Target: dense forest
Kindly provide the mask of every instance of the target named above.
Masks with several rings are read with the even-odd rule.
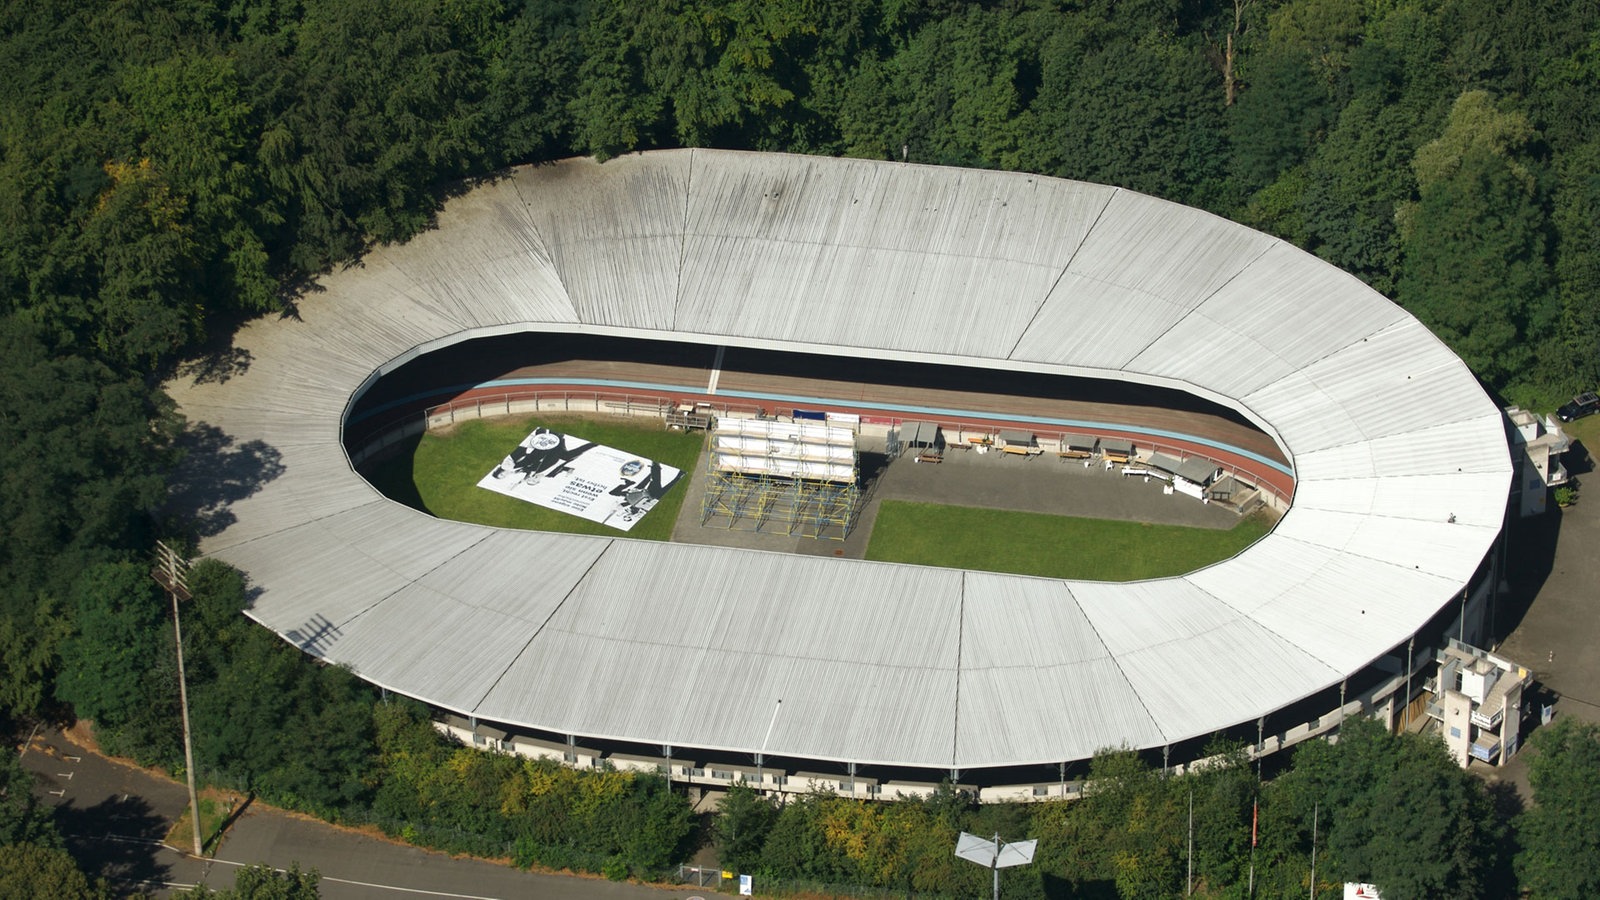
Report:
[[[183,542],[191,528],[161,512],[186,429],[160,388],[173,375],[206,371],[243,319],[292,310],[308,280],[379,242],[401,241],[425,227],[451,190],[509,165],[666,147],[713,146],[1020,170],[1114,184],[1204,208],[1286,238],[1358,276],[1417,315],[1458,352],[1494,395],[1544,409],[1600,375],[1600,0],[1165,0],[965,3],[954,0],[120,0],[97,4],[5,0],[0,36],[0,520],[0,729],[42,718],[95,717],[110,748],[175,766],[170,635],[142,563],[155,536]],[[475,829],[422,814],[433,807],[373,773],[405,730],[355,678],[313,665],[237,615],[243,592],[231,572],[212,570],[193,634],[203,768],[309,810],[363,809],[430,828]],[[644,782],[623,789],[663,819],[663,841],[679,827],[667,795]],[[658,857],[620,844],[594,849],[614,868],[655,866]]]

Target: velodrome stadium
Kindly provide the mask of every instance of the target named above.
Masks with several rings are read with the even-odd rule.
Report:
[[[449,199],[432,230],[320,279],[291,315],[254,322],[236,336],[238,372],[171,384],[183,415],[209,432],[218,459],[269,461],[206,496],[185,497],[206,525],[200,551],[242,569],[253,588],[248,615],[306,652],[438,709],[442,724],[473,743],[587,764],[667,770],[675,781],[890,796],[949,778],[991,799],[1069,795],[1096,750],[1126,746],[1183,766],[1220,732],[1267,754],[1366,714],[1397,723],[1444,636],[1476,639],[1492,602],[1513,469],[1501,414],[1463,363],[1413,317],[1354,278],[1285,242],[1209,214],[1115,187],[1020,174],[869,161],[691,149],[518,168]],[[379,438],[353,427],[364,398],[389,373],[426,371],[430,354],[523,333],[532,340],[698,347],[710,354],[800,354],[807,364],[971,372],[1000,392],[1016,378],[1110,384],[1215,406],[1260,440],[1173,434],[1111,415],[1070,428],[1194,448],[1255,482],[1283,514],[1269,534],[1235,557],[1178,577],[1125,583],[1082,582],[710,545],[491,528],[436,518],[383,496],[357,470]],[[931,414],[859,404],[859,429]],[[622,380],[676,408],[685,386],[654,383],[647,373]],[[704,406],[717,398],[716,378],[693,391]]]

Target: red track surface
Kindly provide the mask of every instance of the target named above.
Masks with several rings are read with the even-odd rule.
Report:
[[[1007,418],[1011,415],[1110,422],[1205,438],[1285,463],[1285,456],[1267,435],[1247,425],[1209,412],[1005,393],[1005,373],[995,372],[996,390],[991,393],[926,385],[877,384],[864,381],[723,369],[718,380],[718,391],[738,390],[762,397],[787,396],[830,398],[837,403],[809,404],[805,408],[861,415],[868,422],[928,416],[909,412],[904,418],[879,410],[851,406],[851,400],[891,406],[969,410],[989,415],[963,419],[960,424],[996,429],[1011,428],[1049,433],[1044,427]],[[562,383],[562,379],[605,379],[691,386],[708,385],[714,350],[705,347],[704,359],[677,365],[646,361],[566,359],[519,366],[488,380],[534,378],[550,380],[525,391],[591,393],[597,390],[593,385]],[[1179,450],[1206,456],[1255,476],[1287,498],[1293,495],[1294,478],[1250,459],[1195,442],[1166,438],[1159,440],[1163,451]],[[430,397],[427,406],[504,396],[512,387],[487,387]],[[669,401],[726,400],[700,390],[666,395]],[[1142,447],[1152,446],[1152,438],[1134,433],[1100,429],[1099,436],[1126,437]],[[753,404],[786,412],[794,403],[739,399],[732,404]],[[629,394],[642,398],[646,393],[630,388]]]

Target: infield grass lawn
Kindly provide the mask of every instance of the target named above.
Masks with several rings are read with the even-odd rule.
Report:
[[[541,415],[526,417],[468,421],[447,432],[426,434],[412,444],[413,449],[377,464],[368,474],[368,480],[389,497],[441,518],[506,528],[668,540],[703,444],[701,436],[663,429],[659,423],[625,419]],[[627,532],[481,488],[476,484],[537,426],[541,425],[676,467],[685,474],[647,515]]]
[[[1259,514],[1247,517],[1232,529],[1223,530],[886,500],[880,506],[866,553],[867,559],[1081,580],[1128,581],[1179,575],[1235,555],[1270,531],[1271,519]]]

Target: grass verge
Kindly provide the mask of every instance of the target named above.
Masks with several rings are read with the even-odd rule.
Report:
[[[366,474],[370,482],[389,497],[441,518],[496,527],[668,540],[685,494],[689,475],[698,463],[702,437],[664,429],[659,423],[620,418],[589,418],[541,415],[464,422],[448,432],[424,434],[411,449],[376,465]],[[477,487],[477,482],[500,462],[538,424],[674,466],[686,474],[631,531],[626,532]]]
[[[1128,581],[1179,575],[1235,555],[1270,531],[1271,518],[1258,514],[1246,518],[1230,530],[1221,530],[886,500],[879,510],[865,557],[874,560],[1093,581]]]
[[[205,855],[214,855],[219,848],[224,831],[231,822],[238,800],[230,795],[225,797],[209,790],[202,792],[198,800],[200,808],[201,838]],[[186,806],[183,812],[168,831],[165,842],[170,846],[187,851],[192,849],[194,839],[191,822],[192,807]]]

